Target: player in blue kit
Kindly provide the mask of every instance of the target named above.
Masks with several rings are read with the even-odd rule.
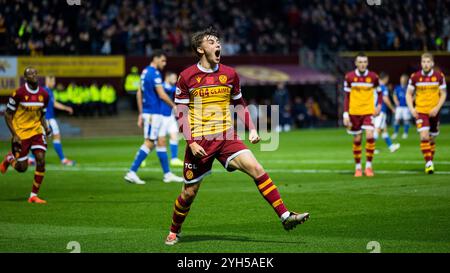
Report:
[[[403,120],[404,132],[401,138],[405,139],[408,137],[408,133],[410,125],[411,115],[406,102],[406,93],[409,76],[405,74],[402,74],[400,80],[400,85],[397,85],[394,90],[394,95],[393,97],[395,105],[396,105],[395,114],[394,133],[392,137],[393,139],[397,138],[399,132],[401,120],[402,122]]]
[[[45,76],[45,89],[49,95],[49,103],[47,109],[45,118],[48,124],[52,131],[53,141],[53,146],[60,160],[61,164],[68,166],[74,166],[76,162],[65,157],[62,146],[61,140],[61,136],[59,126],[55,118],[55,108],[59,110],[65,111],[69,113],[69,114],[73,114],[73,109],[70,107],[56,101],[54,96],[53,89],[55,86],[55,76]],[[29,160],[29,165],[35,165],[35,160],[34,156],[30,153]]]
[[[375,128],[374,137],[376,141],[380,134],[385,141],[390,151],[393,152],[397,151],[400,147],[400,143],[394,143],[393,144],[388,132],[386,118],[387,120],[387,113],[388,107],[393,113],[395,109],[389,97],[389,91],[387,85],[389,81],[389,77],[386,73],[382,72],[379,75],[379,80],[380,86],[379,84],[380,93],[383,97],[381,110],[379,114],[374,117],[374,124]],[[375,97],[375,101],[377,101],[377,97],[379,93],[374,92]]]
[[[163,103],[161,106],[162,122],[158,140],[158,146],[162,147],[166,147],[166,136],[169,135],[170,139],[170,146],[171,158],[170,162],[171,166],[183,166],[183,161],[178,158],[178,141],[179,143],[178,134],[178,125],[172,110],[168,105]],[[172,100],[175,96],[177,77],[176,73],[171,72],[167,72],[164,79],[163,87],[165,91]],[[166,152],[167,151],[161,148],[161,153]]]
[[[177,107],[164,90],[163,83],[160,71],[166,67],[167,59],[163,51],[159,50],[155,50],[150,63],[143,71],[141,75],[141,85],[137,93],[137,100],[139,113],[138,122],[138,126],[144,129],[144,143],[138,151],[130,169],[124,178],[128,182],[136,184],[145,184],[145,181],[141,180],[137,175],[137,171],[147,156],[156,146],[156,150],[159,151],[158,155],[164,175],[163,182],[184,182],[183,178],[177,176],[170,172],[169,163],[167,153],[161,152],[167,147],[155,144],[158,138],[161,127],[162,120],[161,109],[161,104],[167,104],[173,112]]]

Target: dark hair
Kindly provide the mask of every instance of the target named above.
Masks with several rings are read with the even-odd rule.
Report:
[[[200,47],[201,44],[204,38],[205,37],[210,36],[214,36],[218,38],[220,38],[219,32],[211,26],[203,30],[195,32],[192,36],[191,39],[191,48],[195,53],[196,55],[200,57],[202,55],[201,54],[197,52],[197,48]]]
[[[158,58],[166,55],[164,51],[161,49],[158,49],[154,50],[151,56],[151,61],[152,61],[156,58]]]
[[[359,57],[367,57],[367,55],[363,52],[358,52],[355,57],[355,59]]]
[[[24,77],[28,76],[27,75],[27,71],[31,69],[35,69],[35,68],[31,66],[27,66],[24,70]]]
[[[383,71],[379,73],[379,77],[380,79],[384,79],[390,76],[385,72]]]

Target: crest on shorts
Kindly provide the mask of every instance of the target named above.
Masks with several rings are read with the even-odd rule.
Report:
[[[226,83],[228,78],[227,77],[226,75],[220,75],[219,77],[219,81],[223,84],[225,84]]]
[[[369,77],[368,77],[365,79],[366,83],[371,83],[372,81],[373,80]]]
[[[186,177],[189,181],[190,180],[192,179],[194,175],[192,171],[191,170],[187,170],[186,173]]]
[[[43,102],[44,99],[42,95],[38,95],[40,96],[38,98],[39,102]]]
[[[422,128],[423,120],[422,119],[418,119],[416,122],[417,128],[420,128],[418,129]]]

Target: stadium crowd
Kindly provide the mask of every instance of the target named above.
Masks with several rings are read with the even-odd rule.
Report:
[[[297,53],[299,48],[306,47],[313,49],[320,47],[327,47],[332,50],[443,50],[450,51],[450,0],[416,0],[394,1],[382,0],[380,6],[368,5],[366,0],[303,0],[299,1],[289,0],[276,1],[260,0],[238,1],[239,0],[195,1],[164,0],[86,1],[81,0],[81,6],[68,6],[67,1],[51,0],[36,1],[16,0],[0,0],[0,54],[38,55],[77,54],[106,54],[149,55],[154,48],[163,48],[170,54],[184,54],[190,51],[189,46],[191,32],[206,25],[212,25],[221,30],[223,35],[222,44],[224,55],[263,53],[276,53],[280,54]]]

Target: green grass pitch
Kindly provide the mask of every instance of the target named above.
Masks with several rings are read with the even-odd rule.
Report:
[[[260,195],[251,179],[242,173],[226,173],[217,161],[213,168],[213,174],[205,179],[198,196],[184,225],[182,241],[173,247],[163,245],[171,219],[173,203],[180,191],[182,184],[164,184],[155,152],[148,157],[146,166],[138,173],[148,183],[144,186],[125,184],[123,177],[142,141],[140,137],[80,139],[63,139],[65,154],[79,163],[73,168],[60,166],[51,145],[47,158],[47,171],[40,195],[48,201],[47,205],[27,204],[26,199],[31,189],[33,169],[22,175],[10,170],[0,177],[0,252],[70,252],[66,245],[72,241],[80,242],[81,252],[360,252],[370,252],[366,245],[371,241],[378,241],[382,252],[450,252],[450,126],[443,126],[437,142],[436,175],[423,174],[424,163],[419,148],[418,135],[412,131],[408,140],[398,140],[402,145],[398,152],[391,154],[382,140],[376,144],[380,152],[374,159],[375,178],[352,178],[353,167],[350,137],[341,129],[306,130],[280,134],[280,147],[275,152],[260,152],[257,145],[249,145],[277,185],[288,208],[299,212],[308,211],[312,215],[309,221],[289,233],[284,230],[272,209]],[[0,152],[4,156],[10,144],[4,141],[0,143]],[[184,152],[184,141],[180,147],[181,157]],[[181,169],[174,169],[174,173],[181,174]]]

